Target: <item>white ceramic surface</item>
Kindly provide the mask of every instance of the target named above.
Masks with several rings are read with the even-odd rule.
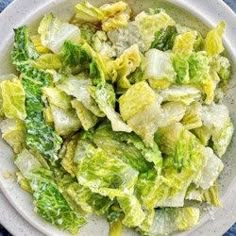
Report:
[[[215,25],[220,19],[225,19],[228,24],[225,40],[233,65],[234,70],[234,74],[228,94],[226,102],[230,109],[234,124],[236,126],[235,102],[236,94],[236,49],[234,45],[236,32],[236,17],[232,11],[220,0],[171,0],[167,1],[151,0],[127,0],[134,8],[137,11],[153,6],[161,6],[166,5],[170,14],[179,22],[184,23],[188,26],[196,27],[204,32],[207,26]],[[0,16],[0,75],[14,71],[10,63],[9,54],[13,39],[13,33],[12,29],[25,24],[29,24],[34,31],[34,26],[44,13],[52,11],[61,18],[66,19],[72,15],[73,7],[79,0],[15,0]],[[236,203],[235,199],[236,193],[236,160],[233,159],[236,152],[236,139],[234,134],[233,142],[224,158],[226,166],[221,178],[222,199],[224,206],[223,208],[211,210],[211,214],[207,213],[203,214],[199,225],[191,231],[179,235],[210,235],[222,235],[236,220]],[[24,218],[38,230],[44,234],[52,236],[69,235],[59,231],[36,216],[33,210],[30,196],[19,188],[13,178],[8,175],[15,172],[11,150],[4,142],[0,141],[0,188],[10,202]],[[94,219],[82,229],[80,236],[104,236],[108,235],[108,227],[99,219]],[[13,223],[8,223],[9,227],[16,227],[11,231],[16,235],[23,235],[20,230],[19,226],[23,221],[17,216],[12,209],[0,206],[0,210],[6,211],[6,214],[0,214],[0,220],[4,218],[3,223],[10,219]],[[29,229],[25,235],[34,235],[34,229],[30,227],[26,222],[23,226]],[[103,0],[91,0],[92,3],[100,4],[108,1]],[[191,14],[181,10],[177,10],[176,6],[185,10]],[[0,194],[0,203],[5,201]],[[192,15],[196,16],[201,21],[195,19]],[[134,235],[134,233],[130,232],[126,235]],[[11,213],[15,215],[10,218]]]

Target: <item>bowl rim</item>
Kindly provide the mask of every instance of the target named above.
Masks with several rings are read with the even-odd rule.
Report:
[[[26,22],[27,19],[23,19],[15,13],[17,8],[19,10],[24,8],[27,14],[27,18],[32,18],[34,14],[43,11],[56,5],[66,0],[33,0],[34,8],[35,9],[31,9],[32,4],[32,0],[24,0],[24,4],[22,4],[22,0],[14,0],[0,15],[0,28],[5,29],[4,25],[8,23],[7,30],[3,30],[0,34],[0,38],[4,39],[0,46],[0,52],[4,46],[12,37],[14,33],[10,33],[8,29],[13,28],[15,26],[13,22],[17,22],[19,25]],[[208,25],[215,25],[218,20],[219,22],[219,15],[216,13],[210,13],[211,18],[208,18],[208,12],[203,4],[209,4],[202,0],[197,1],[195,0],[166,0],[170,3],[186,10]],[[36,228],[36,229],[45,234],[50,233],[40,223],[36,222],[29,217],[17,204],[14,197],[6,190],[2,182],[5,179],[0,176],[0,189],[3,193],[9,202],[25,220]],[[221,8],[222,13],[227,20],[227,21],[231,18],[230,22],[235,22],[234,26],[231,27],[236,28],[236,13],[230,8],[227,4],[220,0],[214,0]],[[233,42],[233,34],[228,30],[225,37],[225,41],[227,48],[231,55],[234,61],[236,61],[236,49],[231,42]],[[205,218],[205,223],[201,224],[197,227],[196,227],[191,231],[191,235],[199,235],[199,228],[204,228],[208,229],[206,223],[207,223]],[[236,214],[230,219],[223,219],[228,228],[236,219]],[[232,196],[236,195],[236,190],[227,193],[224,199],[227,199],[227,196]],[[234,190],[233,185],[235,185],[236,175],[228,188]],[[234,203],[233,207],[236,213],[236,205]],[[186,235],[190,232],[182,233],[179,235]],[[219,234],[224,232],[217,231]],[[227,208],[231,207],[229,205],[228,203]],[[232,204],[234,199],[231,199]],[[28,7],[25,9],[26,4]]]

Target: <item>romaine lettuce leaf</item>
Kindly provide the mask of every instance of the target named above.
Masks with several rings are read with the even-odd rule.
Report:
[[[205,49],[207,52],[209,56],[215,56],[220,54],[224,51],[223,40],[222,38],[226,27],[226,23],[223,21],[221,21],[217,26],[216,28],[210,31],[207,35],[205,42]]]
[[[92,5],[88,2],[87,1],[83,1],[83,2],[76,5],[75,7],[75,11],[76,13],[73,19],[73,23],[81,24],[86,23],[91,23],[95,24],[100,22],[104,17],[102,10]]]
[[[62,109],[51,104],[50,106],[51,108],[53,118],[55,129],[58,134],[62,136],[67,136],[74,133],[74,132],[78,131],[81,126],[80,120],[78,118],[76,114],[75,110],[72,109],[68,110]]]
[[[152,225],[148,233],[148,234],[153,236],[156,235],[168,235],[174,232],[179,231],[184,231],[189,229],[193,227],[198,224],[200,214],[200,210],[198,208],[192,207],[185,207],[183,208],[167,208],[156,210],[156,212],[154,220]]]
[[[162,160],[160,152],[156,144],[153,148],[147,148],[139,137],[133,133],[129,134],[121,132],[113,132],[109,124],[103,124],[96,130],[92,139],[94,143],[105,151],[109,154],[123,161],[129,165],[133,168],[142,173],[148,171],[152,166],[151,162],[155,164],[156,169],[160,170],[162,167]]]
[[[109,236],[121,236],[122,234],[122,224],[120,220],[118,220],[112,223],[110,223],[109,232]]]
[[[52,127],[46,124],[44,120],[43,113],[42,88],[51,84],[52,80],[51,75],[43,70],[37,69],[32,66],[33,60],[37,59],[39,55],[35,49],[29,37],[28,28],[26,27],[21,27],[15,30],[15,41],[13,50],[11,54],[13,63],[21,73],[22,78],[22,82],[26,96],[26,111],[27,115],[26,124],[26,143],[27,147],[37,151],[47,158],[52,162],[58,159],[57,154],[60,148],[62,142],[61,138],[57,135]]]
[[[5,116],[6,117],[10,119],[19,119],[23,120],[26,118],[25,99],[25,92],[21,82],[18,78],[15,78],[11,80],[6,80],[2,81],[0,85],[2,100],[2,109]],[[14,95],[14,96],[11,95],[15,94]]]
[[[97,121],[98,120],[96,116],[84,106],[81,102],[77,100],[74,100],[70,103],[72,103],[72,107],[76,110],[76,113],[80,121],[82,126],[83,126],[84,130],[88,130],[96,125]]]
[[[163,98],[163,102],[181,102],[187,105],[188,105],[195,101],[199,101],[201,98],[201,94],[200,90],[192,86],[182,85],[184,86],[175,86],[177,85],[173,86],[160,92],[160,96]]]
[[[62,51],[62,58],[65,69],[66,70],[75,74],[78,74],[78,72],[87,72],[92,80],[92,83],[95,85],[101,84],[103,85],[105,84],[106,76],[107,71],[102,58],[100,54],[96,53],[92,47],[84,41],[82,44],[76,44],[70,41],[66,41],[63,46]]]
[[[131,86],[124,95],[121,96],[119,100],[120,107],[120,111],[122,118],[126,121],[128,120],[138,113],[142,111],[147,106],[154,103],[156,100],[156,96],[154,92],[149,86],[146,82],[143,81]]]
[[[139,32],[145,45],[145,51],[149,49],[151,45],[155,38],[155,32],[159,31],[157,30],[165,29],[166,27],[175,25],[175,21],[168,15],[163,11],[158,12],[160,13],[152,14],[148,14],[144,11],[140,13],[135,17],[135,24],[138,26]]]
[[[155,48],[159,50],[164,51],[170,50],[172,49],[174,44],[175,38],[177,35],[177,30],[175,26],[167,26],[167,28],[165,29],[161,29],[155,33],[155,38],[151,45],[151,48]]]
[[[35,34],[37,35],[32,35],[30,38],[36,50],[39,54],[45,54],[50,52],[50,50],[42,45],[41,38],[39,34]]]
[[[128,4],[122,1],[117,2],[112,4],[106,4],[100,7],[101,10],[104,15],[104,19],[102,21],[102,27],[103,31],[107,32],[110,31],[125,27],[127,26],[131,15],[131,9],[130,9]]]
[[[131,85],[129,79],[128,81],[128,76],[132,73],[140,66],[141,62],[141,54],[139,50],[138,45],[134,44],[134,45],[124,51],[121,56],[116,59],[112,64],[112,72],[115,73],[113,80],[116,79],[118,84],[118,88],[121,89],[128,89]]]
[[[201,104],[198,102],[194,102],[188,106],[185,114],[181,122],[185,127],[186,129],[190,130],[198,128],[202,126],[202,122],[201,118],[202,108]]]
[[[39,29],[38,27],[38,32],[41,36],[41,41],[43,46],[47,48],[48,48],[55,53],[59,53],[63,45],[66,40],[70,40],[74,42],[78,42],[80,38],[80,31],[78,27],[74,25],[67,23],[62,22],[52,14],[47,14],[49,15],[45,15],[40,24]]]
[[[177,35],[174,42],[173,51],[175,53],[185,55],[189,55],[193,52],[195,41],[197,36],[197,32],[195,31],[189,31],[178,35],[178,37]]]
[[[204,149],[204,153],[205,163],[203,168],[200,173],[200,174],[194,181],[197,187],[201,187],[204,191],[205,190],[213,186],[216,180],[223,169],[224,165],[222,161],[214,154],[212,149],[208,147]]]
[[[146,65],[144,75],[145,79],[148,79],[151,86],[155,89],[162,89],[168,87],[175,79],[175,72],[173,66],[172,67],[171,57],[169,53],[160,51],[160,50],[155,49],[151,49],[146,53],[145,62]]]
[[[88,188],[81,185],[77,183],[73,183],[68,186],[68,187],[66,191],[67,193],[83,211],[88,214],[94,213],[98,215],[103,215],[107,213],[108,209],[112,204],[112,201],[108,198],[96,193],[94,193]]]
[[[63,146],[65,149],[63,153],[61,153],[61,164],[64,169],[73,177],[75,176],[76,166],[74,163],[74,159],[79,137],[76,135],[75,135],[67,142],[65,142]]]
[[[57,226],[62,229],[70,231],[72,233],[77,233],[79,229],[85,222],[84,218],[73,211],[70,206],[64,198],[55,182],[52,177],[52,172],[42,167],[41,163],[40,163],[29,151],[25,150],[17,156],[15,163],[16,165],[24,176],[29,182],[33,192],[33,196],[35,208],[35,212],[36,212],[43,218],[48,222]]]
[[[57,86],[60,90],[64,91],[67,94],[74,97],[79,101],[89,110],[95,115],[99,117],[103,117],[105,115],[104,114],[99,108],[95,101],[91,96],[89,90],[90,86],[92,86],[92,83],[90,79],[86,79],[86,75],[81,74],[76,77],[71,75],[66,78],[58,83]]]
[[[192,130],[193,134],[198,138],[202,145],[207,146],[209,141],[211,137],[211,133],[210,129],[205,126],[202,126],[198,128]]]
[[[111,122],[113,131],[117,131],[130,132],[133,131],[128,126],[122,119],[119,113],[116,112],[114,108],[115,100],[115,94],[114,89],[110,84],[106,84],[106,86],[102,86],[94,87],[91,89],[91,93],[93,97],[97,103],[101,111],[105,112],[104,113]]]
[[[219,192],[219,188],[217,183],[214,184],[214,185],[205,191],[204,191],[202,195],[202,199],[203,201],[208,203],[209,204],[217,207],[222,206],[220,199]]]
[[[20,153],[23,149],[25,146],[25,128],[24,124],[21,120],[15,119],[6,119],[0,123],[0,129],[2,134],[2,138],[13,148],[14,153]]]
[[[55,54],[49,53],[41,55],[37,60],[36,60],[34,64],[36,68],[45,70],[49,69],[56,70],[60,69],[62,67],[62,63],[59,56]]]

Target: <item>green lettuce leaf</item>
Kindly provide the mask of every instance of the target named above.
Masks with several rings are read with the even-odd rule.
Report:
[[[195,40],[196,42],[197,32],[195,31],[189,31],[178,35],[175,39],[173,48],[173,52],[179,54],[188,55],[192,53],[194,48]]]
[[[24,124],[21,120],[15,119],[6,119],[0,123],[0,129],[2,134],[2,138],[13,148],[14,153],[20,153],[23,149],[25,146],[25,128]]]
[[[74,44],[74,43],[70,41],[66,41],[63,46],[62,51],[62,57],[64,65],[64,67],[68,69],[75,74],[82,71],[88,73],[90,78],[91,78],[94,85],[100,84],[104,85],[105,84],[106,74],[106,69],[102,58],[100,54],[96,53],[91,46],[85,42],[82,44]]]
[[[100,22],[104,17],[102,10],[92,5],[88,2],[87,1],[83,1],[82,3],[76,5],[75,7],[75,11],[76,13],[73,19],[73,23],[81,24],[84,23],[91,23],[95,24]]]
[[[36,68],[45,70],[49,69],[56,70],[60,69],[62,67],[62,63],[59,56],[55,54],[49,53],[48,54],[44,54],[42,55],[36,60],[34,64]]]
[[[1,82],[0,86],[1,90],[2,102],[2,109],[5,116],[10,119],[19,119],[23,120],[26,118],[25,99],[25,92],[21,82],[18,78],[15,78],[11,80],[5,80]],[[14,96],[11,95],[14,94]]]
[[[198,208],[192,207],[185,207],[183,208],[167,208],[156,210],[155,218],[153,224],[150,229],[148,233],[150,235],[168,235],[174,232],[179,231],[184,231],[189,229],[193,227],[198,224],[200,214],[200,210]]]
[[[145,51],[149,49],[151,45],[155,38],[155,32],[159,31],[159,30],[167,28],[169,26],[173,26],[175,25],[175,21],[168,15],[163,11],[158,12],[160,13],[150,14],[145,13],[144,11],[140,13],[135,17],[135,23],[138,27],[139,32],[143,41],[145,45]]]
[[[195,184],[205,190],[213,186],[216,180],[219,176],[224,167],[224,165],[222,161],[214,154],[212,149],[208,147],[204,149],[204,155],[205,161],[204,166],[200,173],[200,174],[194,181]]]
[[[106,4],[100,7],[105,17],[104,18],[102,21],[102,30],[106,32],[114,30],[121,28],[127,27],[129,19],[130,19],[131,15],[131,10],[128,4],[122,1],[118,1],[118,2],[111,4]]]
[[[120,115],[116,112],[114,108],[115,100],[115,94],[114,89],[110,84],[106,84],[106,86],[102,86],[94,87],[91,90],[91,94],[97,103],[101,111],[105,112],[104,113],[111,122],[113,131],[117,131],[130,132],[133,131],[128,126],[122,119]]]
[[[174,44],[175,38],[177,35],[177,30],[175,26],[169,26],[165,29],[162,29],[156,32],[155,34],[155,38],[151,45],[151,48],[155,48],[159,50],[164,51],[170,50],[173,48]]]
[[[29,37],[28,28],[24,26],[15,30],[15,38],[14,47],[11,55],[13,63],[21,73],[22,78],[22,82],[26,96],[26,111],[27,115],[26,122],[26,143],[27,147],[37,151],[47,158],[54,162],[58,159],[57,154],[60,148],[62,142],[61,138],[57,135],[52,127],[46,124],[44,120],[43,111],[42,88],[51,84],[51,75],[43,70],[37,69],[32,66],[34,60],[39,57]]]
[[[70,40],[74,42],[78,42],[80,38],[80,31],[78,27],[74,25],[67,23],[62,22],[52,14],[49,14],[44,16],[44,17],[40,23],[38,30],[38,32],[41,36],[41,41],[43,46],[47,48],[48,48],[55,53],[59,53],[63,45],[66,40]]]
[[[224,51],[223,40],[222,38],[226,27],[226,23],[223,21],[221,21],[217,26],[216,28],[210,31],[207,35],[205,42],[205,49],[207,52],[209,56],[215,56],[220,54]]]
[[[189,86],[186,85],[182,86],[173,86],[160,92],[160,96],[163,98],[163,102],[181,102],[187,105],[188,105],[195,101],[199,101],[201,98],[201,94],[200,90],[192,86]]]
[[[120,107],[120,111],[122,118],[126,121],[128,120],[141,111],[147,106],[155,102],[156,100],[156,96],[154,92],[149,86],[146,82],[142,81],[142,82],[137,83],[134,85],[129,89],[128,89],[126,93],[120,97],[119,101]]]
[[[81,126],[80,120],[78,118],[76,114],[75,110],[71,109],[72,110],[65,110],[60,108],[53,105],[50,105],[52,113],[55,129],[58,134],[62,136],[67,136],[74,133],[74,132],[78,131]]]
[[[194,102],[188,106],[185,114],[181,122],[185,127],[186,129],[190,130],[198,128],[202,126],[202,122],[201,117],[202,107],[200,103],[198,102]]]
[[[226,151],[227,148],[231,141],[234,129],[234,128],[230,119],[229,115],[229,111],[227,107],[225,105],[221,104],[214,104],[214,103],[209,106],[204,106],[203,108],[202,119],[204,126],[205,126],[209,129],[212,136],[213,146],[213,148],[216,153],[219,157],[222,157]]]
[[[77,100],[74,100],[70,103],[72,103],[72,107],[76,110],[76,113],[80,121],[82,126],[83,126],[84,130],[88,130],[96,125],[97,121],[98,120],[96,116],[84,106],[81,102]]]
[[[170,54],[166,52],[163,52],[159,50],[155,49],[151,49],[146,53],[145,62],[146,65],[144,75],[145,79],[148,79],[151,86],[155,89],[161,89],[169,87],[169,86],[175,79],[175,73],[174,69],[172,65]]]
[[[141,54],[137,45],[136,44],[132,46],[124,51],[121,56],[116,59],[112,64],[112,66],[113,80],[117,80],[119,90],[120,89],[127,89],[131,86],[128,76],[132,73],[140,66],[141,62]]]
[[[90,94],[89,89],[91,85],[92,87],[92,83],[90,79],[86,79],[85,75],[81,74],[76,77],[71,75],[59,82],[57,86],[60,90],[64,91],[67,94],[74,97],[79,101],[90,111],[95,115],[99,117],[103,117],[105,115],[104,114],[99,108],[95,101]]]
[[[77,233],[80,227],[85,223],[85,219],[81,216],[74,212],[69,205],[60,192],[58,186],[53,180],[51,171],[48,170],[42,167],[41,163],[40,163],[29,151],[25,150],[17,156],[15,163],[16,165],[24,176],[29,182],[33,192],[33,196],[35,208],[35,212],[37,212],[42,218],[48,222],[57,226],[62,229],[70,231],[72,233]]]
[[[110,224],[109,232],[109,236],[121,236],[122,234],[122,225],[121,221],[117,220],[119,221],[114,222]]]

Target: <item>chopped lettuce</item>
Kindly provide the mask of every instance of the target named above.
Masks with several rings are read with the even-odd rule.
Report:
[[[23,120],[26,118],[25,99],[25,92],[21,82],[18,78],[15,78],[11,80],[5,80],[1,82],[0,86],[1,90],[2,102],[2,109],[5,116],[10,119],[19,119]]]
[[[25,146],[25,128],[24,124],[21,120],[15,119],[6,119],[0,123],[0,129],[2,134],[2,138],[13,148],[15,154],[16,153],[20,153],[23,149]]]
[[[205,190],[213,186],[216,180],[223,169],[224,165],[222,161],[214,154],[212,149],[208,147],[204,149],[204,152],[205,164],[199,176],[194,181],[195,184]]]
[[[202,107],[200,103],[198,102],[193,102],[187,109],[185,114],[181,122],[185,127],[186,129],[190,130],[198,128],[202,126],[201,113],[202,115]]]
[[[159,50],[164,51],[170,50],[173,48],[174,44],[175,38],[177,35],[177,30],[175,26],[169,26],[165,29],[162,29],[156,32],[155,34],[155,38],[151,45],[151,48],[155,48]]]
[[[181,102],[187,105],[188,105],[195,101],[200,101],[201,97],[201,93],[200,90],[192,86],[185,86],[187,85],[181,86],[175,86],[177,85],[173,86],[160,92],[160,96],[163,98],[163,102],[173,102],[171,101],[178,102],[176,101]]]
[[[27,150],[23,150],[22,153],[17,156],[15,163],[25,178],[29,181],[33,194],[34,203],[35,207],[35,211],[43,218],[48,222],[57,226],[62,229],[70,231],[72,233],[77,233],[80,227],[85,223],[85,219],[77,214],[73,211],[68,203],[64,198],[60,192],[59,188],[53,180],[51,171],[48,170],[42,167],[41,163]]]
[[[63,45],[66,40],[70,40],[74,42],[78,42],[80,38],[80,31],[78,27],[74,25],[67,23],[62,22],[52,14],[47,14],[49,15],[45,15],[40,24],[39,29],[38,27],[38,32],[41,36],[41,41],[43,46],[47,48],[48,48],[55,53],[59,53]]]
[[[195,31],[189,31],[178,35],[175,39],[173,48],[173,52],[178,54],[187,55],[191,54],[193,52],[195,41],[197,36],[197,32]]]
[[[96,116],[84,106],[81,102],[77,100],[74,100],[70,103],[72,103],[72,107],[76,110],[76,113],[80,121],[82,126],[83,126],[84,130],[88,130],[96,125],[97,121],[98,120]]]
[[[76,114],[75,110],[72,109],[68,110],[62,109],[53,105],[50,105],[52,113],[55,129],[58,134],[62,136],[67,136],[74,133],[74,132],[78,131],[81,126],[81,123]]]
[[[207,35],[205,42],[205,49],[207,52],[209,56],[216,56],[220,54],[224,51],[223,40],[222,38],[226,27],[226,23],[223,21],[219,23],[216,28],[210,31]]]
[[[73,23],[77,23],[81,24],[86,23],[97,23],[101,21],[104,17],[102,10],[92,5],[88,2],[87,1],[83,1],[83,2],[76,5],[75,7],[75,11],[76,13],[73,20]]]
[[[175,25],[175,21],[168,15],[163,11],[158,12],[160,13],[152,14],[148,14],[144,11],[140,13],[135,17],[135,24],[138,26],[139,32],[145,45],[145,51],[149,49],[151,45],[155,38],[155,32],[159,30],[164,29],[169,26],[173,26]]]
[[[132,73],[140,66],[141,62],[141,54],[139,50],[138,45],[134,45],[124,51],[122,55],[116,59],[112,65],[112,68],[113,80],[117,80],[119,90],[120,89],[128,89],[131,85],[129,79],[128,81],[128,76]]]
[[[57,70],[61,68],[62,67],[62,63],[59,56],[55,54],[47,53],[49,54],[44,54],[39,57],[35,62],[35,67],[39,69],[45,69],[43,70],[52,69]]]
[[[156,100],[156,96],[154,92],[149,86],[145,81],[134,84],[136,85],[131,86],[131,87],[125,94],[121,96],[119,100],[121,116],[126,121],[128,120],[138,113],[142,111],[147,106],[155,102]]]
[[[71,75],[58,83],[57,87],[61,90],[65,92],[67,94],[74,97],[79,101],[89,110],[95,115],[99,117],[103,117],[105,115],[104,114],[99,108],[95,101],[90,94],[89,89],[92,84],[91,80],[86,78],[86,75],[81,74],[76,77]]]
[[[146,65],[144,75],[145,79],[149,79],[148,80],[153,89],[162,89],[168,87],[175,79],[175,72],[173,66],[172,67],[171,57],[169,53],[160,51],[161,50],[154,49],[150,49],[146,54],[145,63]]]
[[[102,27],[103,31],[108,32],[108,31],[117,30],[115,29],[126,27],[130,18],[131,13],[131,9],[130,9],[128,4],[124,2],[120,1],[112,4],[106,4],[100,7],[101,10],[105,17],[104,18],[102,21]]]
[[[115,94],[114,90],[112,86],[108,84],[105,85],[107,86],[94,88],[92,90],[92,95],[99,107],[104,113],[111,122],[113,130],[116,131],[130,132],[132,131],[130,127],[123,121],[119,113],[116,112],[114,108],[115,98]]]
[[[119,221],[116,221],[110,224],[109,232],[109,236],[121,236],[122,234],[122,225],[121,221],[117,220]]]
[[[169,208],[156,210],[156,212],[154,220],[152,225],[148,233],[148,234],[153,236],[156,235],[168,235],[174,232],[187,230],[197,225],[199,218],[200,214],[200,210],[198,208],[192,207],[185,207],[183,208]]]

